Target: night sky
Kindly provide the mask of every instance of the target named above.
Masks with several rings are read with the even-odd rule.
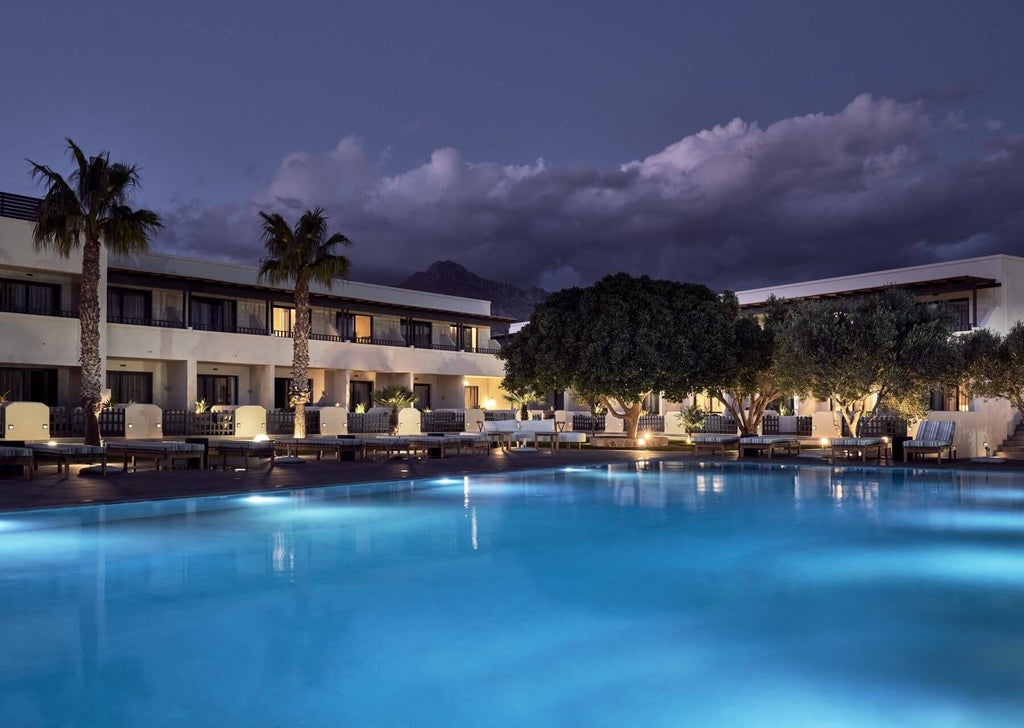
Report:
[[[70,172],[62,140],[69,135],[90,154],[103,150],[142,167],[143,186],[134,203],[160,212],[166,224],[153,247],[191,257],[215,257],[255,265],[261,256],[258,210],[277,211],[292,219],[316,204],[327,209],[332,229],[352,238],[353,279],[391,284],[439,259],[456,260],[482,276],[554,289],[625,270],[737,289],[995,253],[1024,253],[1024,1],[970,0],[631,2],[444,2],[76,2],[6,3],[0,23],[0,191],[37,195],[25,157]]]

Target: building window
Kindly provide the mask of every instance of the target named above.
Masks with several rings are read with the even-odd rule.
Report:
[[[656,415],[660,414],[660,398],[658,394],[654,392],[650,392],[644,399],[642,405],[642,410],[648,414],[652,415]]]
[[[275,393],[275,409],[282,410],[290,409],[291,405],[290,394],[293,381],[291,377],[276,377],[274,389]],[[308,394],[306,404],[312,405],[313,379],[307,379],[307,390]]]
[[[293,308],[274,306],[272,312],[272,331],[276,334],[287,336],[291,336],[294,327],[295,313]]]
[[[962,332],[963,331],[971,331],[970,302],[967,298],[944,301],[943,304],[953,312],[955,316],[952,326],[952,331]]]
[[[450,335],[453,340],[458,342],[459,348],[468,351],[475,351],[478,341],[476,328],[469,326],[461,328],[461,340],[459,334],[459,327],[455,325],[450,325]]]
[[[372,396],[373,386],[373,382],[369,381],[351,381],[349,395],[349,409],[354,412],[361,407],[367,410],[373,407]]]
[[[932,411],[956,411],[965,412],[970,410],[969,399],[967,393],[966,388],[962,386],[957,386],[951,389],[938,389],[932,390],[930,397],[929,408]]]
[[[118,404],[127,404],[131,403],[152,404],[152,373],[146,372],[128,372],[112,371],[107,373],[107,385],[111,392],[111,399]]]
[[[479,409],[479,386],[474,385],[464,387],[465,392],[464,405],[466,409]]]
[[[190,324],[193,328],[201,330],[234,332],[236,327],[236,313],[235,302],[231,300],[192,297],[190,307]]]
[[[237,396],[237,376],[209,375],[197,375],[197,399],[205,401],[208,406],[221,405],[234,405],[238,403]]]
[[[411,333],[411,345],[418,348],[432,348],[432,326],[430,322],[413,320],[410,325]]]
[[[32,283],[0,279],[0,310],[7,312],[36,314],[37,315],[57,315],[60,310],[60,286],[53,284]]]
[[[414,384],[413,390],[416,397],[415,408],[422,412],[431,408],[430,390],[431,389],[430,384]]]
[[[57,383],[57,369],[0,368],[0,395],[6,396],[9,401],[39,402],[51,406],[58,406]]]
[[[147,291],[123,288],[109,287],[107,293],[107,322],[147,325],[151,322],[151,293]]]
[[[371,343],[373,335],[372,317],[368,315],[356,314],[339,313],[337,317],[337,323],[336,327],[340,335],[343,339],[360,343]]]
[[[706,413],[721,414],[724,410],[724,405],[721,400],[706,393],[701,392],[694,395],[693,400],[694,405]]]

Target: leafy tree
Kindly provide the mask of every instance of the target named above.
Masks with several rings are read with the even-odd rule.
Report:
[[[264,222],[262,235],[267,255],[261,262],[257,279],[276,285],[294,281],[295,321],[293,331],[293,376],[289,397],[290,403],[294,408],[294,437],[301,438],[306,436],[305,407],[310,395],[307,374],[309,363],[309,335],[311,330],[310,283],[317,283],[330,289],[334,278],[347,278],[351,262],[344,256],[334,253],[335,247],[351,245],[351,241],[339,232],[329,236],[322,208],[317,207],[304,213],[292,229],[280,214],[260,212]]]
[[[708,390],[718,399],[737,424],[742,434],[756,434],[766,409],[770,403],[797,388],[789,370],[779,366],[776,355],[776,339],[785,320],[786,308],[778,299],[770,298],[764,314],[758,318],[740,315],[737,301],[727,298],[735,313],[730,334],[728,354],[724,359],[720,368],[721,380]]]
[[[398,416],[401,409],[412,406],[417,399],[413,391],[401,385],[388,385],[373,392],[371,396],[375,403],[390,408],[389,425],[390,434],[397,435],[399,423]]]
[[[852,433],[857,433],[860,421],[870,412],[886,411],[907,419],[920,418],[925,414],[928,394],[933,385],[953,381],[959,376],[960,360],[951,334],[952,312],[942,306],[917,303],[911,294],[897,289],[888,289],[874,294],[836,299],[812,299],[799,301],[793,304],[777,337],[778,364],[797,385],[797,391],[810,394],[820,401],[831,400]]]
[[[538,391],[571,388],[589,400],[598,400],[613,416],[626,420],[628,435],[635,439],[644,397],[653,391],[663,391],[670,399],[681,399],[692,391],[705,389],[719,379],[719,368],[727,350],[733,305],[704,286],[619,274],[608,276],[589,288],[571,288],[554,293],[535,309],[530,322],[499,355],[505,362],[506,376],[502,386],[507,390],[530,386]]]
[[[1024,418],[1024,322],[1018,321],[1006,336],[982,328],[969,334],[962,339],[965,368],[970,389],[976,395],[989,398],[1000,397],[1009,400]]]
[[[145,209],[132,210],[127,204],[132,193],[139,185],[138,168],[133,164],[110,162],[108,151],[88,158],[69,137],[67,147],[76,167],[67,179],[47,166],[30,161],[32,178],[46,185],[46,191],[38,210],[32,238],[36,249],[50,249],[65,258],[82,248],[82,272],[79,297],[81,400],[85,416],[85,444],[100,445],[99,416],[102,407],[103,363],[100,354],[100,312],[99,291],[101,247],[105,247],[114,254],[125,255],[147,251],[150,237],[161,225],[158,214]]]

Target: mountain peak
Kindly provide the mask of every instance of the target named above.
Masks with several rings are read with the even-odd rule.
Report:
[[[470,271],[460,264],[451,260],[435,261],[426,270],[414,273],[397,286],[401,288],[473,298],[490,300],[492,304],[492,313],[497,316],[505,316],[519,321],[528,319],[534,307],[548,296],[549,292],[535,286],[523,290],[509,284],[484,278]]]

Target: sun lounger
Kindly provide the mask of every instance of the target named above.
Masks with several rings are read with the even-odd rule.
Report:
[[[490,443],[490,438],[484,433],[471,433],[463,432],[458,435],[461,448],[469,449],[471,453],[478,449],[482,450],[484,454],[489,455],[491,450]]]
[[[773,436],[753,436],[741,437],[739,441],[739,457],[743,458],[745,450],[756,450],[759,454],[766,451],[769,459],[779,450],[785,449],[787,455],[800,454],[800,444],[798,438],[782,435]]]
[[[336,460],[341,461],[343,453],[351,453],[353,457],[360,456],[365,460],[367,447],[367,441],[355,438],[321,437],[298,438],[278,438],[274,440],[272,446],[276,453],[290,456],[305,453],[314,453],[319,461],[327,454],[333,453]]]
[[[244,468],[248,472],[250,457],[270,457],[270,468],[274,467],[275,450],[273,442],[268,440],[257,441],[251,440],[210,440],[208,444],[209,454],[215,453],[221,455],[221,468],[226,468],[229,456],[239,457],[243,458]]]
[[[828,449],[829,451],[828,459],[832,461],[837,453],[844,453],[848,456],[858,454],[862,462],[866,461],[868,454],[874,451],[876,460],[888,460],[888,439],[879,437],[841,437],[831,439]]]
[[[904,442],[904,463],[909,460],[910,455],[914,454],[922,456],[934,453],[941,464],[942,450],[948,451],[950,460],[955,458],[955,450],[953,443],[956,422],[952,421],[934,421],[926,420],[921,423],[914,439]]]
[[[11,465],[20,465],[25,479],[31,479],[34,466],[33,450],[25,447],[0,446],[0,464]]]
[[[105,477],[107,470],[107,461],[108,455],[105,447],[68,443],[28,443],[27,447],[33,451],[36,469],[41,462],[56,462],[58,469],[58,474],[66,478],[70,473],[70,464],[77,464],[81,463],[101,465],[101,472]]]
[[[735,445],[739,443],[740,439],[739,435],[719,433],[696,433],[691,436],[695,449],[698,454],[701,450],[709,450],[713,452],[717,451],[719,455],[724,455],[726,446]]]
[[[410,442],[421,447],[427,452],[428,456],[433,453],[437,453],[439,457],[444,458],[447,450],[451,448],[455,449],[457,454],[461,452],[462,442],[462,438],[456,435],[425,435],[427,436],[409,437]]]
[[[426,453],[425,446],[408,437],[398,437],[388,436],[369,439],[365,441],[367,455],[372,453],[375,458],[377,453],[383,453],[389,458],[394,455],[403,453],[410,456],[417,455],[422,452]]]
[[[137,471],[137,463],[139,459],[148,460],[153,460],[155,468],[159,472],[162,463],[165,469],[173,469],[175,461],[195,461],[201,465],[204,452],[204,445],[171,441],[119,441],[117,442],[108,442],[106,446],[108,456],[112,458],[120,457],[123,461],[123,473]]]

